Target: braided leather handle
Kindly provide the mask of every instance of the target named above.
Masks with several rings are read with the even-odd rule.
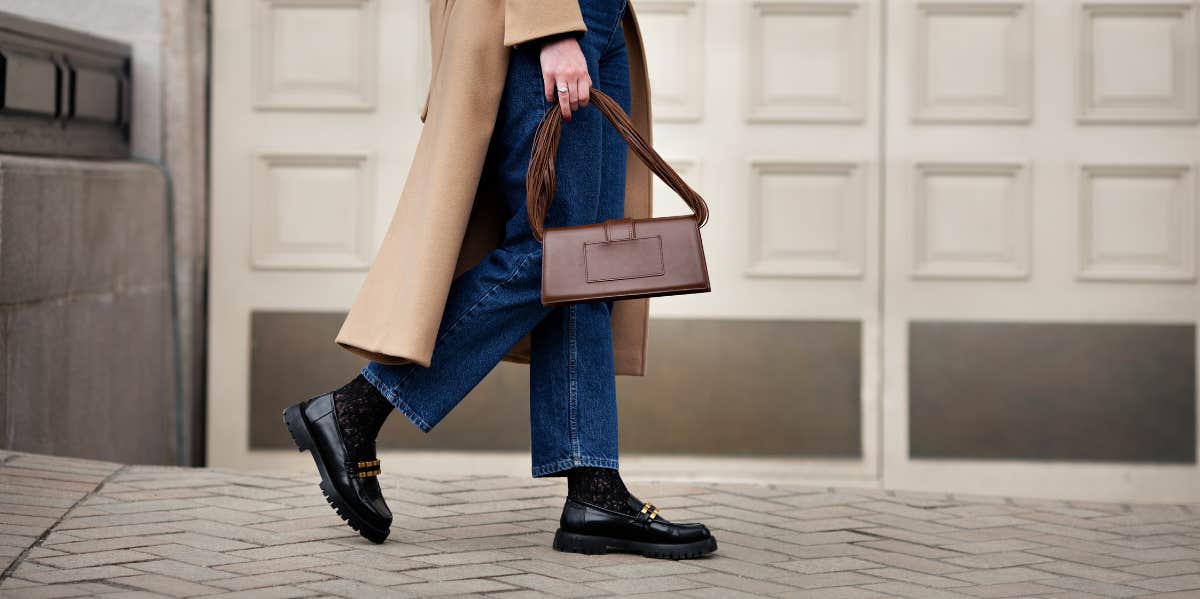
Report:
[[[526,179],[527,197],[527,212],[534,237],[541,243],[543,237],[545,217],[555,194],[556,182],[554,163],[559,143],[563,120],[559,107],[555,105],[549,109],[535,133],[529,166]],[[708,205],[649,144],[638,131],[620,106],[607,95],[594,88],[590,92],[590,103],[601,111],[643,163],[681,197],[692,210],[701,228],[708,220]]]

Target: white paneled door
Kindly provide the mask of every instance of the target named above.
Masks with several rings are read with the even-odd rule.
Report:
[[[1200,164],[1200,129],[1197,125],[1197,3],[1191,2],[1024,0],[890,0],[887,4],[885,167],[884,298],[883,480],[886,486],[991,493],[1194,499],[1200,496],[1200,469],[1191,465],[910,458],[909,323],[915,321],[1058,323],[1197,323],[1200,302],[1196,282],[1197,192],[1194,173]],[[1096,443],[1102,443],[1106,430],[1095,430]]]
[[[1200,499],[1200,468],[1190,465],[910,458],[909,325],[914,321],[1197,324],[1200,300],[1196,281],[1200,145],[1200,6],[1193,0],[633,0],[649,52],[656,146],[710,202],[712,215],[704,234],[714,292],[652,301],[653,318],[851,321],[861,324],[861,459],[786,461],[810,478],[901,488],[1053,496]],[[343,311],[348,308],[394,209],[419,131],[418,115],[428,80],[428,0],[213,0],[212,236],[208,456],[211,465],[228,466],[295,458],[249,448],[247,381],[250,315],[253,310]],[[656,215],[682,213],[685,207],[661,184],[656,190]]]
[[[352,301],[391,216],[419,135],[419,115],[428,77],[428,4],[414,0],[218,0],[213,2],[211,167],[212,173],[208,458],[210,465],[243,466],[255,458],[270,460],[272,453],[249,450],[248,388],[251,313],[256,310],[291,311],[345,311]]]
[[[878,481],[879,224],[880,70],[882,8],[879,1],[766,1],[633,0],[649,51],[655,145],[706,198],[712,213],[703,233],[713,293],[652,300],[650,313],[653,318],[848,321],[861,325],[861,460],[792,460],[778,466],[817,480]],[[655,215],[683,213],[687,208],[661,183],[655,190]]]

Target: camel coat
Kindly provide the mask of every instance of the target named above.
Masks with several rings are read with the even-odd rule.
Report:
[[[430,17],[433,68],[429,93],[420,117],[424,124],[405,185],[382,244],[335,339],[338,346],[370,360],[388,364],[415,363],[429,367],[451,280],[500,244],[506,217],[503,201],[486,185],[478,185],[503,89],[512,46],[555,33],[586,30],[577,0],[431,0]],[[616,300],[612,320],[616,374],[643,375],[645,371],[648,319],[648,299]],[[651,118],[645,57],[636,18],[631,5],[622,22],[629,55],[633,121],[649,140]],[[650,217],[652,173],[630,152],[627,164],[625,217],[644,218]],[[528,334],[510,350],[503,360],[528,364],[531,341]]]

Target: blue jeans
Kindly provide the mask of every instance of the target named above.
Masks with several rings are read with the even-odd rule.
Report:
[[[548,308],[540,303],[541,245],[532,237],[525,207],[525,180],[534,132],[551,103],[545,101],[537,42],[513,49],[499,111],[480,185],[498,185],[509,213],[502,244],[451,283],[430,366],[367,364],[361,373],[404,415],[426,433],[438,423],[491,371],[514,344],[531,331],[530,396],[532,476],[556,476],[575,466],[618,468],[618,426],[609,301]],[[595,107],[587,107],[574,113],[564,125],[556,161],[557,191],[546,218],[546,226],[561,226],[599,222],[623,216],[624,203],[626,144]],[[630,111],[629,68],[621,21],[627,0],[579,0],[587,31],[579,41],[595,86]]]

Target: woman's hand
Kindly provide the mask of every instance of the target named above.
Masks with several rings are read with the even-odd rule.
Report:
[[[572,111],[588,105],[592,81],[588,72],[586,60],[576,39],[571,37],[545,42],[540,51],[540,63],[544,81],[544,92],[546,100],[554,103],[556,95],[563,117],[569,121]]]

